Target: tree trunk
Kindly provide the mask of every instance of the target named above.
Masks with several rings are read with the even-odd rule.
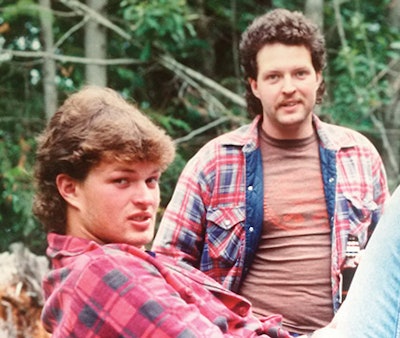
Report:
[[[323,24],[324,24],[323,20],[324,16],[323,13],[324,1],[322,0],[308,0],[305,2],[305,6],[304,11],[306,16],[319,26],[322,32],[323,30]]]
[[[50,58],[44,57],[43,68],[43,81],[44,103],[44,107],[46,118],[49,119],[55,112],[57,108],[58,103],[58,99],[56,83],[55,81],[56,77],[56,64],[55,60]],[[42,8],[40,17],[41,21],[42,33],[42,37],[45,51],[49,54],[53,54],[54,45],[53,36],[53,18],[51,9],[50,0],[40,0],[39,3]]]
[[[10,246],[10,252],[5,252],[0,254],[0,337],[15,338],[49,338],[50,336],[44,329],[40,320],[40,316],[43,304],[43,297],[41,287],[41,283],[42,279],[49,269],[47,257],[41,256],[37,256],[32,253],[20,243],[15,243]]]
[[[324,31],[323,26],[323,20],[324,14],[323,10],[324,2],[323,0],[306,0],[304,7],[304,12],[305,16],[314,22],[320,29],[322,33]],[[321,106],[317,104],[314,108],[314,113],[318,115],[321,114]]]
[[[199,49],[199,59],[202,60],[202,64],[201,68],[206,76],[213,77],[215,70],[216,61],[215,48],[215,35],[213,31],[212,23],[209,21],[211,20],[207,15],[205,9],[205,0],[195,0],[195,6],[198,12],[199,18],[196,23],[196,26],[199,38],[206,40],[210,48],[203,48]]]
[[[94,20],[90,19],[85,26],[84,42],[85,56],[89,59],[106,59],[107,35],[105,27]],[[88,64],[85,69],[86,83],[101,86],[107,86],[107,69],[105,65],[92,64]],[[86,5],[93,10],[103,16],[105,16],[105,8],[107,4],[107,0],[86,0]]]
[[[232,43],[232,58],[234,74],[236,79],[238,79],[235,90],[237,92],[239,92],[241,88],[239,79],[241,79],[240,59],[239,54],[239,46],[240,34],[237,33],[235,29],[237,27],[238,23],[238,17],[237,4],[238,6],[237,0],[231,0],[232,17],[231,20]]]

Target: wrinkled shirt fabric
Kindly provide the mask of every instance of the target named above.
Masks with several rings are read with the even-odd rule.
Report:
[[[228,289],[239,292],[241,283],[251,265],[261,235],[263,224],[263,175],[261,153],[259,146],[259,127],[261,120],[260,116],[254,119],[252,123],[220,136],[210,141],[188,162],[179,179],[172,198],[165,211],[152,247],[155,252],[178,258],[194,266],[216,280]],[[323,122],[313,114],[313,125],[318,137],[321,168],[327,209],[331,231],[331,277],[333,308],[335,312],[340,307],[340,274],[345,258],[347,240],[349,235],[357,237],[361,248],[364,248],[382,213],[384,204],[389,195],[385,170],[379,153],[370,141],[360,133],[344,127]]]
[[[123,337],[251,337],[257,336],[283,338],[291,337],[281,327],[281,316],[277,315],[258,320],[251,313],[251,305],[247,300],[225,289],[218,283],[196,269],[186,264],[177,262],[167,257],[159,257],[125,244],[113,244],[101,245],[89,240],[49,233],[47,255],[51,259],[52,269],[43,281],[43,288],[46,299],[42,314],[42,322],[53,338],[62,337],[102,337],[106,338]]]

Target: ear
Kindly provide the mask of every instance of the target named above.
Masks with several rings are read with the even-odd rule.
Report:
[[[256,80],[250,77],[249,76],[248,81],[250,86],[253,94],[255,97],[259,98],[258,85]]]
[[[78,186],[79,184],[77,180],[70,177],[69,175],[65,174],[59,174],[56,178],[56,183],[58,190],[60,194],[64,199],[67,203],[68,205],[73,206],[78,208],[80,203],[79,204]]]

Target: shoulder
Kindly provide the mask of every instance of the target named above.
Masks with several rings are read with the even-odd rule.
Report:
[[[258,134],[258,126],[262,116],[258,116],[249,123],[244,125],[236,129],[221,135],[208,143],[212,144],[227,145],[240,146],[244,146],[250,142],[257,142]]]
[[[65,281],[74,289],[79,288],[89,290],[100,283],[106,283],[113,280],[126,281],[133,281],[140,278],[143,274],[150,273],[154,274],[157,270],[151,262],[145,258],[147,254],[127,245],[112,244],[98,247],[73,258],[69,258],[63,268],[65,272],[69,272]]]
[[[223,134],[209,141],[199,149],[199,151],[192,157],[192,161],[204,163],[213,160],[217,157],[232,156],[242,153],[244,147],[254,149],[258,146],[258,128],[259,118],[255,118],[250,124],[246,124],[236,129]]]
[[[371,141],[367,137],[361,133],[348,127],[336,125],[320,121],[318,118],[314,117],[314,122],[318,135],[323,147],[335,150],[350,148],[357,148],[361,149],[375,153],[377,152],[375,147]]]

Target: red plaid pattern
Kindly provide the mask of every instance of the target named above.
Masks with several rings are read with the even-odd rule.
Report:
[[[153,251],[179,258],[198,268],[231,290],[237,291],[244,272],[246,240],[246,225],[257,226],[262,220],[250,219],[246,217],[247,211],[256,207],[246,204],[247,191],[255,191],[252,186],[246,186],[246,175],[251,175],[254,171],[246,162],[246,154],[258,151],[258,127],[261,117],[257,117],[252,123],[210,141],[190,160],[180,176],[173,196],[165,212],[153,245]],[[357,237],[363,249],[382,212],[384,203],[389,194],[385,172],[382,161],[376,149],[366,137],[350,129],[322,122],[314,114],[313,123],[319,138],[322,174],[324,178],[328,213],[331,217],[330,222],[332,229],[332,292],[334,308],[339,307],[339,296],[338,292],[340,269],[344,259],[348,233]],[[258,203],[262,203],[263,195],[253,199]]]
[[[251,337],[260,335],[266,337],[289,338],[289,334],[280,327],[281,319],[279,315],[259,320],[252,315],[249,301],[225,289],[215,281],[191,266],[173,261],[167,257],[155,257],[129,245],[121,244],[100,245],[83,239],[55,234],[48,234],[49,245],[47,253],[51,260],[53,268],[43,282],[46,301],[42,314],[43,326],[56,337],[102,337],[106,338],[125,337]]]

